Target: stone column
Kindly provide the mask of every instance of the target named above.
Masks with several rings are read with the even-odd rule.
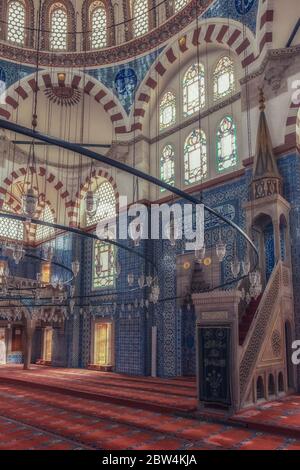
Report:
[[[23,366],[24,370],[28,370],[30,368],[32,351],[32,341],[35,329],[36,324],[36,320],[27,319],[26,322],[25,327],[25,331],[24,352],[24,364]]]

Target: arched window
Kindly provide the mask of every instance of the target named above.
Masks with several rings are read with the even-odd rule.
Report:
[[[52,8],[50,15],[50,48],[53,50],[66,50],[68,41],[67,39],[68,27],[68,20],[67,13],[66,9],[64,5],[60,3],[55,3]]]
[[[93,270],[92,283],[93,289],[114,287],[115,283],[116,275],[116,259],[115,261],[116,251],[114,245],[110,244],[98,240],[94,242],[93,265]]]
[[[217,170],[220,172],[232,168],[238,163],[237,146],[236,127],[231,116],[227,116],[222,119],[217,131]]]
[[[198,182],[207,177],[207,147],[206,136],[203,130],[195,129],[191,133],[188,137],[185,142],[184,149],[184,168],[185,184],[192,184]]]
[[[90,16],[91,38],[91,45],[92,49],[96,49],[106,47],[107,43],[107,14],[105,4],[101,1],[94,1],[90,7]]]
[[[222,98],[233,92],[235,87],[234,70],[234,65],[232,60],[228,57],[224,56],[218,62],[213,74],[213,91],[214,101]]]
[[[183,8],[188,2],[188,0],[174,0],[174,8],[175,12],[177,12]]]
[[[37,225],[36,234],[36,241],[40,241],[50,237],[54,235],[56,230],[52,227],[45,226],[41,225]],[[40,216],[39,215],[39,220],[51,223],[54,223],[54,216],[48,204],[46,204]]]
[[[25,16],[26,12],[24,3],[18,0],[16,1],[11,1],[8,3],[7,20],[7,37],[8,41],[21,45],[24,45],[25,41]]]
[[[183,112],[185,117],[193,114],[205,106],[205,72],[203,64],[192,64],[186,72],[183,79]]]
[[[23,240],[24,233],[24,229],[23,222],[17,220],[6,218],[1,217],[0,220],[0,237],[17,240]],[[2,209],[6,212],[12,212],[10,208],[7,204],[4,203]]]
[[[105,182],[101,183],[95,192],[94,197],[95,195],[95,201],[97,201],[97,208],[95,214],[91,217],[87,216],[87,226],[93,225],[102,220],[108,218],[108,219],[114,217],[116,213],[116,200],[114,190],[112,185],[107,181],[103,181]]]
[[[135,37],[138,37],[147,33],[149,28],[148,7],[148,0],[132,0],[132,7],[133,29],[133,33]]]
[[[175,160],[175,155],[173,146],[169,144],[167,144],[163,149],[161,154],[160,165],[160,177],[162,181],[171,185],[174,185],[175,181],[175,172],[174,168]],[[164,191],[163,187],[160,191]]]
[[[176,123],[176,99],[175,94],[169,91],[164,94],[164,95],[161,101],[160,102],[160,130],[162,130]]]
[[[51,280],[51,263],[49,262],[42,262],[41,265],[41,281],[42,283],[49,284]]]

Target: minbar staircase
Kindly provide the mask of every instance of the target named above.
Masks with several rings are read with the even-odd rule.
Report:
[[[239,324],[239,345],[242,346],[244,342],[251,325],[254,317],[259,305],[260,301],[262,297],[262,294],[260,294],[257,299],[251,299],[251,300],[249,304],[246,308],[245,312],[242,316],[241,320]]]
[[[284,355],[279,354],[278,357],[269,356],[272,346],[272,335],[276,326],[277,335],[284,331],[284,325],[286,313],[289,305],[291,311],[293,303],[292,289],[290,281],[290,268],[281,261],[278,261],[265,288],[263,293],[257,300],[250,303],[239,325],[239,371],[240,393],[240,408],[242,408],[253,400],[253,394],[252,392],[255,388],[258,375],[262,375],[262,377],[267,377],[270,372],[274,373],[278,373],[285,370]],[[281,337],[280,348],[283,352],[284,343]],[[265,399],[269,395],[265,392]]]

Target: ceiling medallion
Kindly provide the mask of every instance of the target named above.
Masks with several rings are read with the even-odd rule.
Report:
[[[48,97],[50,101],[58,105],[64,106],[72,106],[78,104],[81,98],[81,92],[77,89],[70,86],[57,86],[55,87],[47,88],[44,92],[47,97]]]

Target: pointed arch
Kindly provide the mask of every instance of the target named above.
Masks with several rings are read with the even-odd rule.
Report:
[[[104,111],[109,115],[116,134],[124,134],[127,132],[128,118],[122,105],[116,96],[111,97],[111,91],[107,88],[99,81],[93,77],[86,74],[81,71],[71,69],[66,72],[66,79],[65,83],[70,85],[75,89],[83,90],[85,94],[89,95],[94,98],[97,103],[102,106]],[[38,87],[39,89],[44,87],[49,88],[59,85],[58,81],[57,74],[52,75],[45,71],[41,71],[38,75],[38,81],[36,81],[36,74],[29,75],[19,82],[19,85],[14,84],[6,90],[6,104],[0,105],[0,115],[9,120],[13,111],[17,109],[22,102],[30,97],[32,92]]]
[[[142,132],[147,106],[151,101],[151,96],[156,89],[160,80],[171,69],[177,70],[178,62],[185,60],[185,55],[193,50],[196,58],[198,44],[214,44],[219,47],[228,47],[232,53],[236,55],[236,59],[240,64],[242,68],[248,67],[252,67],[259,55],[259,51],[257,49],[254,35],[249,28],[243,26],[240,22],[233,20],[228,21],[211,19],[204,22],[199,22],[199,28],[193,28],[182,37],[182,41],[177,39],[164,49],[147,74],[136,93],[136,103],[134,109],[135,116],[131,115],[131,119],[135,118],[136,129]]]
[[[119,205],[119,194],[117,190],[117,185],[113,177],[109,174],[107,170],[101,169],[93,170],[91,175],[86,176],[85,180],[81,183],[79,192],[76,193],[75,200],[73,204],[72,203],[72,208],[68,215],[70,219],[70,225],[75,227],[79,224],[81,216],[81,205],[86,193],[90,188],[95,189],[95,187],[100,186],[99,182],[106,181],[110,183],[112,188],[114,192],[115,200],[115,210],[118,211]]]

